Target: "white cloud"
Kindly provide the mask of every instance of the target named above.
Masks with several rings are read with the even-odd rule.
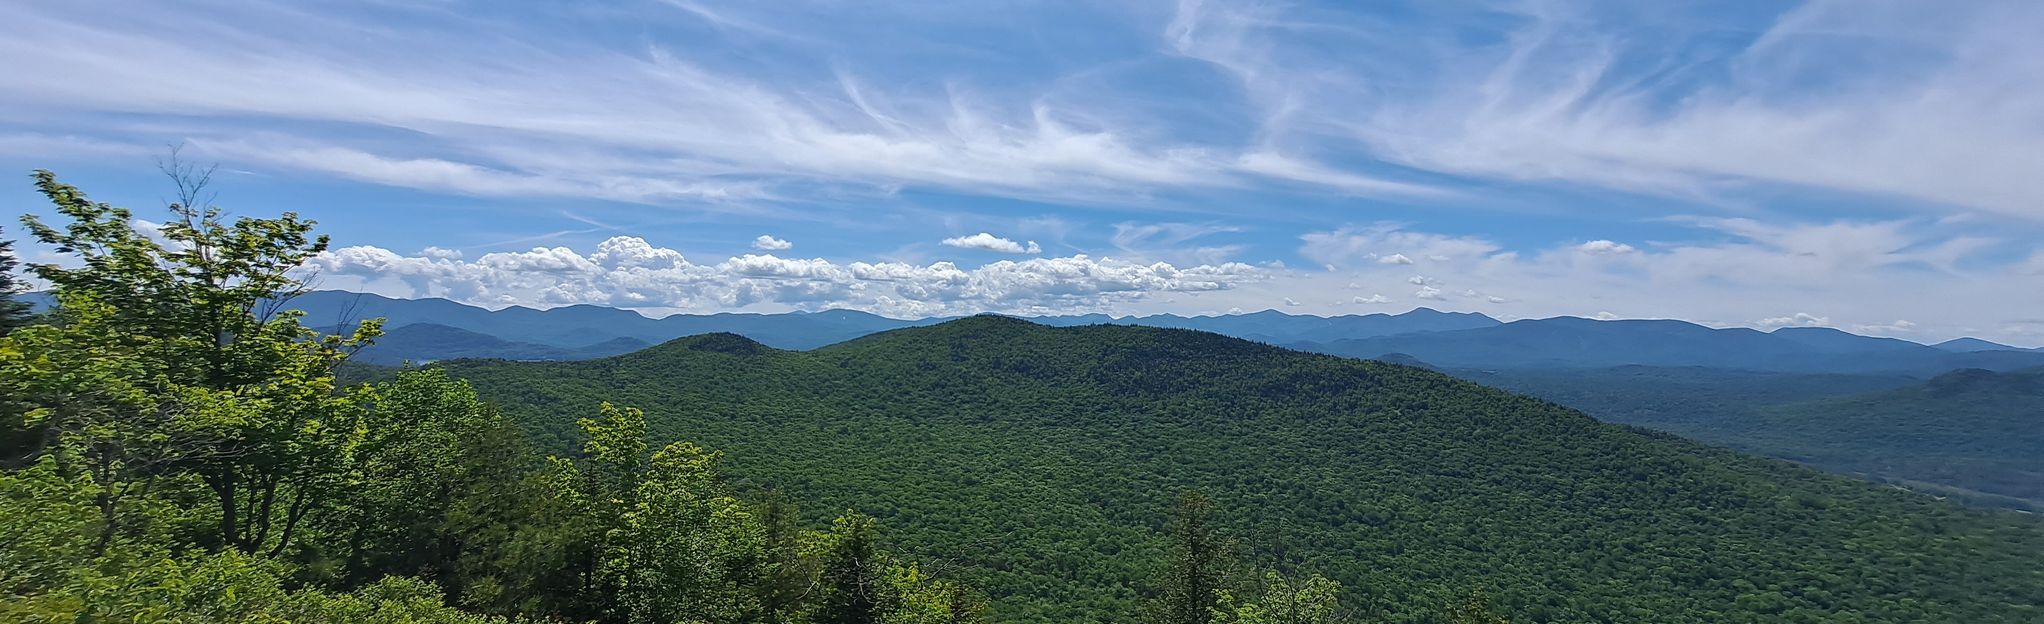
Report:
[[[364,288],[398,296],[438,296],[488,306],[592,304],[677,310],[710,311],[759,306],[763,309],[849,308],[912,317],[995,311],[1025,313],[1103,311],[1163,294],[1220,292],[1272,278],[1270,271],[1238,263],[1186,267],[1083,256],[998,261],[968,270],[948,261],[922,265],[892,262],[839,262],[748,254],[712,264],[691,263],[677,250],[657,247],[638,237],[618,236],[604,241],[586,255],[565,247],[489,253],[471,261],[443,256],[402,256],[381,248],[362,246],[335,248],[313,259],[307,266],[333,287]]]
[[[1325,256],[1342,262],[1333,269],[1294,273],[1244,288],[1243,297],[1263,288],[1285,288],[1285,293],[1347,290],[1367,293],[1398,286],[1435,289],[1438,299],[1406,301],[1466,311],[1481,311],[1495,304],[1510,304],[1514,315],[1529,318],[1564,315],[1585,316],[1623,308],[1626,318],[1679,318],[1726,326],[1771,327],[1798,320],[1781,310],[1824,311],[1823,322],[1833,327],[1889,327],[1894,319],[1913,319],[1908,336],[1926,340],[1974,333],[2027,343],[2037,340],[2008,331],[2011,310],[2044,309],[2044,289],[2013,286],[2034,283],[2037,277],[2023,272],[2034,247],[2022,230],[2000,234],[1983,224],[1937,223],[1924,219],[1801,222],[1742,219],[1685,218],[1666,221],[1679,229],[1651,245],[1637,245],[1627,253],[1584,253],[1580,239],[1510,253],[1485,240],[1405,230],[1371,232],[1370,240],[1454,241],[1476,252],[1455,254],[1447,261],[1418,260],[1425,273],[1415,274],[1410,266],[1377,264],[1366,251]],[[1300,254],[1327,252],[1329,240],[1352,241],[1357,227],[1302,236]]]
[[[1830,318],[1817,316],[1800,312],[1789,316],[1773,317],[1761,319],[1755,322],[1759,326],[1765,328],[1790,327],[1818,327],[1830,325]]]
[[[1852,332],[1867,335],[1888,335],[1912,333],[1917,324],[1907,320],[1896,320],[1888,323],[1872,324],[1858,324],[1852,326]]]
[[[1376,195],[1404,195],[1429,196],[1446,194],[1441,190],[1428,186],[1379,178],[1341,171],[1316,163],[1297,159],[1270,152],[1254,152],[1242,156],[1236,165],[1243,171],[1275,178],[1324,186],[1359,194]]]
[[[1351,226],[1325,232],[1311,232],[1300,237],[1304,243],[1298,253],[1318,264],[1340,267],[1350,267],[1373,262],[1385,264],[1407,264],[1417,257],[1433,262],[1451,262],[1485,257],[1500,252],[1501,248],[1493,242],[1479,238],[1451,236],[1412,231],[1398,224],[1381,223],[1368,226]]]
[[[1630,245],[1607,240],[1593,240],[1580,245],[1576,248],[1584,253],[1597,254],[1623,254],[1632,253],[1637,250]]]
[[[2029,219],[2044,219],[2044,177],[2036,176],[2044,128],[2044,48],[2034,34],[2044,29],[2044,4],[2020,1],[1944,3],[1814,0],[1791,7],[1769,23],[1742,23],[1729,13],[1706,19],[1644,19],[1607,5],[1543,2],[1440,9],[1440,21],[1415,23],[1304,5],[1181,2],[1164,36],[1178,54],[1207,62],[1241,80],[1264,119],[1260,134],[1303,141],[1336,127],[1360,148],[1404,166],[1491,179],[1557,181],[1692,197],[1740,190],[1758,182],[1902,197],[1944,207],[1966,207]],[[1471,24],[1499,24],[1482,45],[1468,44]],[[1759,31],[1755,39],[1726,47],[1725,29]],[[1328,49],[1363,50],[1358,54],[1330,55]]]
[[[481,305],[591,303],[687,311],[807,309],[851,307],[907,317],[991,311],[1026,313],[1108,312],[1122,314],[1268,308],[1275,302],[1300,313],[1338,313],[1346,306],[1426,305],[1448,310],[1480,311],[1509,303],[1514,317],[1581,316],[1624,308],[1626,318],[1685,318],[1716,326],[1774,327],[1815,324],[1935,340],[1969,334],[2021,344],[2035,343],[2044,332],[2008,316],[2007,310],[2044,309],[2044,289],[2013,287],[2036,279],[2020,272],[2023,254],[1995,265],[1993,255],[1952,255],[1951,233],[1914,222],[1758,223],[1690,220],[1690,242],[1663,241],[1627,254],[1583,254],[1574,240],[1520,254],[1496,252],[1425,264],[1428,274],[1416,276],[1409,266],[1364,262],[1337,271],[1227,262],[1192,264],[1087,256],[1023,259],[970,266],[947,262],[846,262],[756,254],[700,262],[633,237],[616,237],[586,250],[552,247],[459,258],[437,253],[403,256],[375,247],[335,248],[314,264],[325,287],[364,287],[396,296],[444,296]],[[1383,294],[1403,287],[1414,296],[1397,302]],[[1999,253],[2028,243],[2012,239],[1994,248]],[[1781,315],[1781,309],[1825,312]]]
[[[1124,222],[1115,224],[1110,243],[1128,257],[1189,264],[1209,264],[1229,261],[1242,253],[1247,247],[1238,244],[1216,245],[1196,244],[1192,241],[1220,234],[1242,232],[1242,227],[1212,223],[1138,223]]]
[[[970,236],[947,238],[942,241],[942,245],[961,248],[1012,254],[1033,254],[1042,252],[1040,246],[1035,242],[1019,243],[1009,239],[998,237],[990,233],[983,232]]]
[[[782,251],[792,249],[793,245],[791,242],[773,237],[774,236],[762,234],[753,240],[751,244],[751,248],[756,250],[771,251]]]
[[[1616,320],[1620,318],[1618,315],[1608,311],[1598,311],[1592,318],[1603,321]]]
[[[2044,251],[2038,251],[2029,256],[2026,260],[2017,265],[2015,272],[2019,274],[2030,275],[2044,275]]]
[[[1439,193],[1425,184],[1382,178],[1231,140],[1191,140],[1172,130],[1186,120],[1161,118],[1123,87],[1085,98],[1061,76],[948,74],[929,81],[926,66],[902,62],[895,53],[865,54],[859,28],[783,33],[786,14],[673,2],[723,36],[676,38],[650,33],[638,44],[561,34],[552,20],[657,20],[586,13],[536,22],[450,18],[368,20],[357,12],[320,7],[170,7],[145,2],[126,6],[120,19],[57,2],[18,7],[0,26],[0,54],[23,69],[0,75],[0,104],[42,128],[104,130],[102,113],[175,117],[178,124],[134,124],[118,146],[51,133],[0,142],[58,144],[72,152],[150,153],[162,140],[187,140],[211,157],[433,191],[486,196],[581,196],[637,202],[708,202],[778,197],[780,189],[835,194],[839,186],[884,192],[906,185],[1029,199],[1114,199],[1133,205],[1159,189],[1191,191],[1269,186],[1271,180],[1358,195],[1411,197]],[[775,66],[705,53],[744,38],[753,46],[772,39],[769,55],[799,66],[831,66],[833,72],[771,71]],[[903,36],[902,47],[947,45],[945,25],[928,21],[930,28]],[[861,9],[818,6],[805,16]]]
[[[447,249],[435,246],[429,246],[419,252],[419,256],[431,259],[458,260],[462,258],[463,254],[460,250],[452,249]]]
[[[198,139],[190,143],[210,157],[220,157],[332,174],[364,182],[478,196],[501,197],[549,196],[588,197],[633,202],[646,202],[677,199],[712,201],[767,198],[767,194],[757,182],[685,181],[655,177],[632,177],[591,174],[585,175],[532,173],[435,158],[411,158],[387,156],[351,148],[313,144],[301,139],[268,136],[251,139],[218,140]]]

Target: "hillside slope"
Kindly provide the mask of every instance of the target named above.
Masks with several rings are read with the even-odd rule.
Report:
[[[1925,383],[1888,391],[1769,407],[1727,423],[1747,431],[1747,447],[1829,468],[1894,479],[1901,478],[2022,499],[2044,507],[2044,369],[2008,372],[1968,369],[1942,375]]]
[[[820,518],[852,505],[886,519],[895,541],[988,591],[1006,620],[1036,622],[1129,621],[1161,547],[1155,532],[1176,494],[1196,487],[1216,500],[1231,531],[1256,561],[1321,570],[1352,588],[1353,605],[1383,621],[1402,621],[1453,592],[1483,587],[1516,622],[2037,621],[2044,598],[2044,528],[2031,516],[1960,508],[1917,495],[1595,421],[1571,410],[1410,367],[1300,353],[1199,332],[1112,326],[1049,328],[1014,319],[976,317],[929,327],[886,332],[811,352],[778,351],[734,335],[697,336],[621,357],[583,362],[527,363],[469,361],[446,364],[553,444],[562,444],[575,418],[603,399],[646,408],[656,439],[691,439],[727,451],[730,471],[828,506],[806,511]]]
[[[2038,388],[2044,369],[2000,373],[1967,369],[1927,381],[1906,375],[1853,375],[1763,372],[1721,369],[1628,366],[1604,369],[1549,369],[1449,370],[1458,377],[1572,406],[1605,421],[1646,427],[1705,442],[1804,463],[1825,469],[1934,490],[1952,489],[1970,502],[2026,508],[2044,508],[2044,430],[2044,391]]]
[[[567,348],[512,341],[453,327],[431,323],[415,323],[390,329],[374,343],[351,358],[360,364],[394,365],[406,362],[424,362],[462,358],[484,358],[518,360],[583,360],[632,352],[649,346],[644,342],[631,338],[616,338],[574,348]]]

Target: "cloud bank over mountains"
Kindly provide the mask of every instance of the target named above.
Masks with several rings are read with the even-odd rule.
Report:
[[[2044,306],[2044,292],[1982,289],[1981,282],[2021,283],[2030,277],[2012,269],[1984,272],[1963,265],[1964,249],[1912,234],[1922,223],[1835,223],[1788,228],[1764,227],[1744,220],[1698,220],[1698,226],[1720,235],[1711,241],[1622,243],[1606,240],[1565,243],[1531,253],[1510,252],[1483,238],[1422,232],[1388,222],[1302,234],[1298,253],[1319,266],[1232,262],[1182,264],[1128,257],[1078,255],[994,261],[972,268],[954,262],[846,261],[749,253],[716,261],[690,261],[682,252],[630,236],[613,237],[584,252],[557,246],[486,254],[470,259],[435,248],[407,256],[373,246],[340,247],[317,258],[309,268],[325,287],[360,289],[403,297],[443,297],[484,306],[594,304],[673,312],[859,309],[899,318],[998,312],[1029,314],[1199,312],[1283,308],[1296,313],[1340,314],[1425,306],[1453,310],[1478,310],[1504,319],[1568,315],[1643,318],[1686,318],[1718,326],[1833,326],[1864,333],[1928,339],[1975,334],[2015,339],[2044,337],[2044,328],[1970,312],[2015,304]]]
[[[1126,301],[1182,293],[1218,291],[1271,277],[1268,270],[1239,263],[1186,267],[1081,256],[998,261],[968,270],[948,261],[921,265],[893,262],[837,262],[750,254],[705,264],[692,263],[676,250],[656,247],[637,237],[622,236],[608,239],[587,255],[564,247],[489,253],[470,261],[422,254],[408,256],[365,245],[327,251],[308,265],[324,286],[352,287],[414,297],[432,296],[491,306],[593,304],[661,310],[711,311],[764,305],[768,309],[804,309],[853,308],[899,317],[954,315],[990,311],[1060,313],[1076,309],[1104,310]]]

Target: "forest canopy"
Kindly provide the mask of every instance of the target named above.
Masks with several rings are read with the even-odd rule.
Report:
[[[435,370],[405,370],[375,384],[339,384],[335,368],[382,331],[374,318],[335,336],[305,327],[295,313],[274,308],[303,288],[293,271],[328,243],[297,215],[226,220],[218,207],[196,205],[206,172],[172,166],[181,197],[158,232],[141,232],[131,211],[99,203],[43,170],[34,179],[62,222],[23,218],[33,238],[72,260],[29,267],[60,303],[41,323],[10,323],[0,343],[0,410],[6,415],[0,493],[9,512],[0,518],[0,621],[474,622],[524,620],[615,622],[972,622],[986,617],[977,595],[889,552],[873,519],[848,511],[825,526],[800,525],[792,502],[777,496],[741,498],[722,477],[719,453],[685,441],[649,446],[640,410],[598,402],[583,406],[574,449],[544,454],[464,383]]]
[[[45,171],[34,176],[57,219],[23,218],[28,234],[68,261],[29,267],[58,303],[43,317],[10,316],[0,343],[0,467],[0,618],[7,621],[796,623],[1145,622],[1160,624],[1573,621],[1762,622],[2035,621],[2044,602],[2044,531],[2033,517],[1973,509],[1595,421],[1574,411],[1409,367],[1296,352],[1201,332],[1108,326],[1050,328],[992,315],[874,335],[811,352],[783,352],[728,333],[688,337],[631,355],[581,362],[457,361],[433,368],[347,369],[349,358],[382,335],[378,318],[322,330],[276,304],[304,291],[296,269],[329,244],[297,215],[232,218],[201,201],[205,172],[171,165],[179,193],[163,226],[144,232],[130,211],[95,201]]]

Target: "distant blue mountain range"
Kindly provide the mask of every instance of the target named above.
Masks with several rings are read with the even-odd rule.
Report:
[[[1480,313],[1454,313],[1422,308],[1403,313],[1323,317],[1270,311],[1222,316],[1155,315],[1114,317],[1102,314],[1028,317],[1033,322],[1056,326],[1122,324],[1202,330],[1310,351],[1460,369],[1511,368],[1596,368],[1633,365],[1684,366],[1787,372],[1899,373],[1926,376],[1963,368],[2013,370],[2044,366],[2044,350],[2024,349],[1967,337],[1930,346],[1899,339],[1864,336],[1829,328],[1786,328],[1768,332],[1743,328],[1717,329],[1677,320],[1596,320],[1568,317],[1502,322]],[[630,310],[587,305],[540,309],[517,307],[492,310],[441,299],[402,299],[342,291],[313,291],[285,302],[284,308],[304,311],[307,325],[338,329],[369,318],[385,318],[387,335],[357,359],[382,364],[462,358],[537,360],[589,359],[628,352],[684,336],[718,332],[736,333],[776,348],[807,350],[878,332],[941,322],[946,318],[902,320],[849,310],[768,314],[728,313],[651,318]],[[28,299],[47,305],[47,297],[31,294]]]
[[[1295,348],[1371,359],[1384,354],[1402,354],[1436,366],[1469,369],[1496,368],[1597,368],[1633,365],[1672,367],[1696,367],[1785,372],[1875,373],[1898,372],[1928,376],[1956,369],[2014,370],[2044,366],[2044,351],[2002,346],[1977,349],[1987,341],[1931,346],[1898,339],[1856,335],[1831,328],[1811,327],[1785,328],[1767,332],[1744,328],[1717,329],[1675,320],[1594,320],[1571,317],[1516,321],[1483,328],[1345,339],[1326,342],[1292,344]]]

